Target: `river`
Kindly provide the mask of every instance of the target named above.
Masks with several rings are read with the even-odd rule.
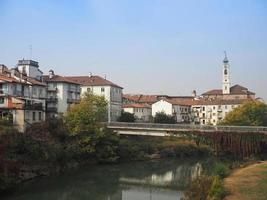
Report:
[[[184,161],[174,160],[161,160],[157,161],[135,162],[115,165],[101,165],[91,166],[52,177],[45,177],[26,182],[20,185],[10,194],[0,199],[5,200],[178,200],[182,198],[191,181],[203,172],[203,161],[191,160]]]

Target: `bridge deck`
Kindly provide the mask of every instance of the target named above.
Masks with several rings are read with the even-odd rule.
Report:
[[[267,134],[267,127],[244,126],[209,126],[205,125],[175,124],[166,124],[144,123],[133,123],[115,122],[111,122],[107,124],[107,127],[114,130],[119,130],[140,131],[157,131],[162,132],[160,131],[169,132],[189,132],[193,131],[208,132],[248,132],[263,133]]]

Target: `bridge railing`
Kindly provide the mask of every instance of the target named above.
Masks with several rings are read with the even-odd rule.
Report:
[[[267,132],[267,127],[259,126],[223,126],[203,125],[182,124],[167,124],[147,123],[137,123],[117,122],[111,122],[107,123],[107,126],[111,128],[128,128],[135,129],[133,128],[140,129],[150,129],[179,130],[185,130],[214,131],[226,131],[231,132],[229,131],[238,132]]]

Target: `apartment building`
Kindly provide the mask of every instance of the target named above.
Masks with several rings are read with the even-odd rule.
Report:
[[[50,70],[48,75],[43,76],[43,79],[46,84],[47,96],[46,102],[46,106],[47,116],[50,118],[63,116],[67,111],[72,104],[74,103],[78,103],[80,100],[80,95],[81,91],[80,84],[76,82],[72,81],[66,77],[57,75],[56,76],[53,70]]]
[[[205,100],[201,99],[203,100],[196,100],[192,106],[192,116],[193,122],[194,124],[207,125],[216,125],[222,121],[229,112],[236,108],[247,100],[242,99],[222,100],[218,99],[214,100]]]
[[[125,104],[123,105],[123,109],[126,113],[127,112],[134,114],[135,117],[137,122],[149,122],[151,119],[152,113],[152,109],[150,105],[146,104]]]
[[[155,117],[156,113],[163,112],[168,115],[174,116],[175,118],[177,123],[190,123],[191,119],[191,104],[190,106],[191,100],[189,100],[189,102],[182,101],[178,99],[162,99],[156,102],[157,103],[152,104],[152,116]]]
[[[4,65],[0,65],[0,118],[4,118],[9,120],[18,130],[22,132],[26,129],[28,125],[33,123],[45,120],[45,108],[46,88],[45,84],[41,82],[42,73],[39,69],[38,62],[33,61],[29,60],[20,60],[15,68],[9,69]],[[31,75],[27,77],[27,71]],[[35,71],[36,73],[31,72]]]
[[[121,115],[122,107],[122,87],[118,85],[113,83],[105,78],[103,78],[99,76],[91,75],[87,76],[69,76],[67,77],[68,79],[81,85],[81,94],[83,94],[86,92],[91,92],[94,94],[104,96],[108,103],[108,121],[117,121],[118,117]]]

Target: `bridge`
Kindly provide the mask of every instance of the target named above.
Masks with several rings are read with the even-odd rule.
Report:
[[[138,123],[116,122],[109,122],[111,123],[107,123],[107,128],[113,130],[119,134],[122,135],[135,135],[158,136],[169,136],[174,135],[177,133],[182,133],[186,134],[187,132],[190,133],[197,132],[210,133],[214,132],[235,133],[262,133],[266,135],[267,135],[267,127],[244,126],[224,126],[202,125],[180,124],[167,124],[145,123]]]
[[[201,144],[201,143],[210,145],[213,148],[217,155],[221,152],[225,152],[230,153],[236,157],[247,157],[261,153],[267,151],[267,127],[243,126],[216,126],[176,124],[166,124],[144,123],[131,123],[115,122],[111,122],[106,124],[108,129],[113,130],[120,135],[150,136],[166,137],[169,136],[180,136],[187,137],[191,140],[195,140],[196,144]]]

